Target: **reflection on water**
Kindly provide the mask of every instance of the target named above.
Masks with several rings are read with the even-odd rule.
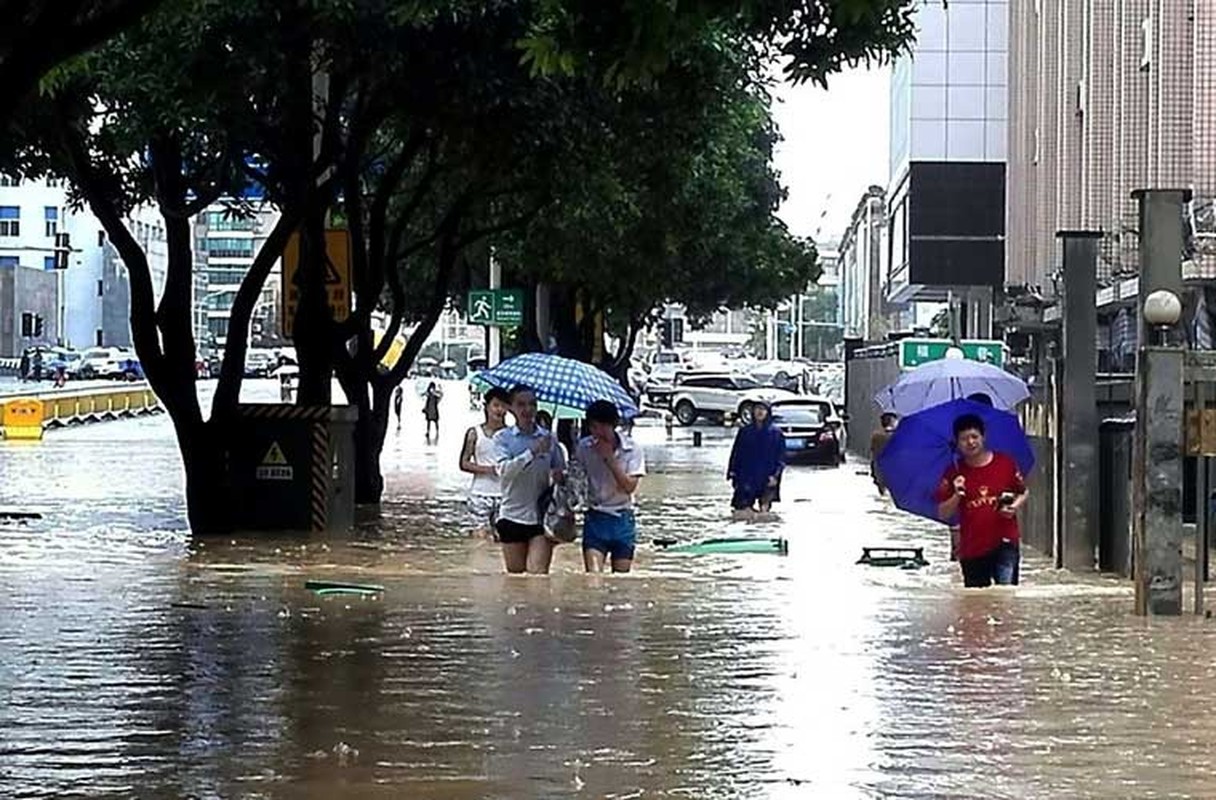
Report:
[[[0,797],[128,796],[504,798],[591,797],[1216,797],[1211,705],[1216,699],[1213,624],[1188,618],[1147,622],[1130,617],[1130,591],[1113,580],[1065,578],[1033,561],[1016,591],[960,591],[940,532],[890,511],[855,468],[789,471],[779,521],[752,525],[728,522],[724,469],[728,435],[707,429],[704,448],[692,448],[685,430],[670,444],[661,428],[639,428],[653,474],[643,483],[642,539],[754,532],[788,537],[790,556],[680,556],[643,547],[637,574],[624,578],[584,577],[574,548],[561,548],[553,578],[506,579],[493,546],[463,536],[459,508],[464,479],[454,468],[464,416],[453,392],[439,444],[425,445],[417,409],[406,408],[406,432],[391,435],[385,458],[391,500],[381,521],[342,538],[190,541],[181,527],[180,472],[166,419],[147,419],[54,433],[40,446],[0,449],[0,504],[42,509],[44,521],[0,528]],[[855,567],[862,544],[924,543],[932,564],[915,572]],[[384,583],[378,598],[316,597],[302,588],[308,577]]]

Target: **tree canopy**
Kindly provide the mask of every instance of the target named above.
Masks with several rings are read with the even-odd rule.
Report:
[[[513,276],[566,288],[557,305],[569,311],[576,300],[589,315],[604,313],[614,333],[626,341],[652,320],[664,302],[681,302],[695,325],[725,307],[770,306],[800,290],[819,276],[813,244],[793,237],[774,215],[785,193],[771,164],[773,147],[779,138],[769,112],[769,100],[760,62],[737,49],[706,46],[699,56],[671,66],[647,88],[624,92],[611,104],[615,119],[605,134],[587,138],[580,157],[548,206],[527,227],[505,233],[497,243],[499,255]],[[572,347],[559,332],[559,345],[576,356],[588,358],[588,337],[599,336],[588,323]]]
[[[57,65],[106,41],[133,24],[163,0],[4,0],[0,5],[0,16],[5,22],[0,28],[0,128],[5,127],[17,105],[32,92],[45,74]]]

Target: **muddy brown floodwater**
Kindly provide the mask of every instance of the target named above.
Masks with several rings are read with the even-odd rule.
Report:
[[[688,430],[638,429],[651,469],[641,500],[642,539],[751,532],[786,536],[790,555],[680,556],[642,546],[637,573],[626,578],[585,578],[573,547],[561,548],[552,578],[507,579],[492,545],[467,539],[460,527],[461,476],[454,462],[466,416],[460,391],[445,399],[443,439],[424,444],[421,415],[407,405],[405,432],[391,435],[385,456],[389,499],[382,520],[345,537],[242,538],[193,542],[185,530],[177,455],[167,419],[153,418],[52,433],[38,446],[0,445],[0,505],[42,510],[43,521],[0,529],[0,797],[481,798],[1214,797],[1216,787],[1216,627],[1196,618],[1144,621],[1132,617],[1130,587],[1114,579],[1065,577],[1030,557],[1018,590],[961,591],[940,529],[905,518],[876,497],[859,468],[789,470],[778,521],[751,525],[729,522],[723,473],[728,432],[705,428],[705,447],[693,448]],[[923,544],[932,563],[920,572],[856,567],[863,544]],[[387,589],[377,598],[317,597],[303,588],[309,578],[379,582]]]

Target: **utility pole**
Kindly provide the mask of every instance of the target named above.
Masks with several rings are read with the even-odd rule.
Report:
[[[1133,556],[1135,575],[1135,612],[1140,615],[1180,615],[1182,608],[1182,515],[1184,379],[1184,350],[1172,344],[1169,331],[1181,317],[1182,210],[1190,192],[1166,189],[1135,191],[1140,211],[1140,336],[1136,372],[1136,417],[1133,470]],[[1151,338],[1160,335],[1158,343],[1150,344]]]
[[[1056,234],[1063,244],[1063,281],[1064,285],[1062,381],[1068,390],[1060,394],[1061,466],[1061,501],[1063,505],[1061,543],[1063,565],[1070,570],[1091,571],[1095,564],[1098,518],[1098,427],[1095,384],[1097,365],[1096,334],[1097,330],[1096,289],[1097,248],[1103,233],[1090,231],[1061,231]]]

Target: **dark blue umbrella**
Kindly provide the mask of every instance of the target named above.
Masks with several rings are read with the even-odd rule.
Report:
[[[953,424],[961,415],[972,414],[982,419],[986,429],[985,439],[987,448],[1013,458],[1024,475],[1030,474],[1035,462],[1033,449],[1016,415],[965,399],[961,399],[928,408],[902,419],[878,459],[878,467],[895,504],[900,508],[916,515],[936,520],[938,504],[934,496],[945,473],[959,458],[954,447]]]

